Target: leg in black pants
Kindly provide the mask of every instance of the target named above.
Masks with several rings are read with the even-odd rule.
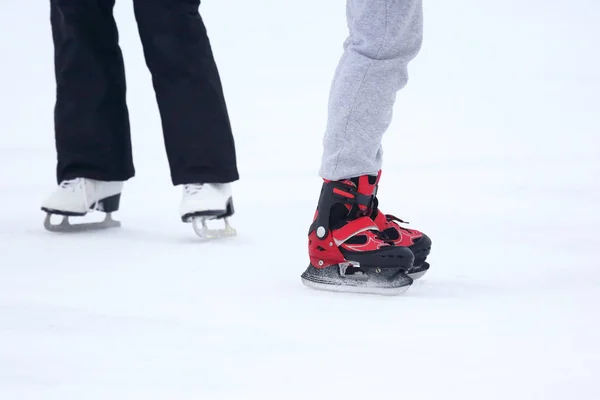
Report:
[[[56,145],[58,156],[57,181],[79,177],[107,181],[124,181],[134,176],[128,112],[125,98],[126,88],[122,55],[118,43],[118,34],[113,15],[114,0],[51,0],[51,20],[55,50],[55,64],[57,87],[55,114]],[[234,142],[220,79],[203,22],[198,12],[199,0],[134,0],[135,13],[147,63],[151,72],[162,121],[166,149],[170,165],[173,184],[198,183],[223,183],[238,180]]]
[[[58,181],[80,177],[109,181],[124,181],[135,175],[131,151],[129,120],[125,97],[126,88],[122,55],[118,43],[118,34],[112,12],[115,0],[51,0],[51,22],[55,54],[55,71],[57,87],[55,110],[55,132],[58,163],[57,176]]]
[[[134,0],[135,13],[148,67],[151,72],[161,117],[165,143],[173,184],[202,183],[227,183],[239,179],[237,168],[234,141],[220,79],[204,24],[199,13],[200,0]]]

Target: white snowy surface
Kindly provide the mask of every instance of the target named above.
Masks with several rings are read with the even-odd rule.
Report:
[[[48,3],[3,0],[0,10],[0,334],[0,400],[127,399],[430,399],[591,400],[600,398],[600,106],[600,6],[596,0],[483,2],[475,0],[425,1],[425,40],[422,52],[410,66],[411,81],[398,98],[395,120],[385,140],[385,165],[380,193],[382,209],[406,219],[433,238],[430,272],[403,296],[390,298],[318,292],[303,287],[299,277],[307,265],[307,231],[319,193],[318,167],[329,86],[345,34],[343,1],[205,1],[201,8],[221,71],[236,137],[241,178],[235,185],[237,239],[202,244],[177,216],[180,189],[171,187],[161,134],[160,122],[129,1],[117,1],[116,12],[126,64],[137,176],[127,184],[118,217],[124,224],[120,230],[65,236],[43,231],[40,201],[54,188],[54,148],[52,122],[54,87]]]

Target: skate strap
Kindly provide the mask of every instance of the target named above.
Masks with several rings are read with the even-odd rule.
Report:
[[[332,236],[337,247],[352,237],[369,230],[378,230],[377,225],[368,217],[364,216],[349,222],[341,228],[334,230]]]
[[[367,195],[359,192],[352,182],[346,183],[334,181],[325,181],[321,191],[319,202],[319,208],[314,220],[309,229],[309,234],[319,227],[323,227],[327,232],[329,229],[330,215],[330,211],[333,205],[339,203],[347,205],[357,205],[365,215],[372,205],[376,197],[372,195]],[[345,226],[344,229],[348,229],[353,230],[347,226],[354,226],[354,222]]]
[[[330,182],[326,185],[329,185],[335,197],[341,199],[344,203],[349,204],[355,204],[370,207],[372,206],[374,199],[374,195],[367,195],[359,192],[356,188],[342,183],[334,182]]]

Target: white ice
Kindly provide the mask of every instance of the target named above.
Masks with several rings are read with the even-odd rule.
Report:
[[[66,236],[43,231],[40,201],[55,187],[53,121],[54,75],[48,1],[2,0],[0,16],[0,400],[129,399],[277,399],[592,400],[600,398],[600,86],[600,4],[595,0],[425,1],[425,41],[421,54],[410,66],[410,84],[399,94],[394,123],[385,139],[385,165],[380,193],[382,210],[408,220],[433,238],[432,270],[403,296],[392,298],[311,291],[300,283],[300,275],[307,265],[307,232],[320,190],[318,171],[329,84],[346,34],[343,1],[204,1],[201,8],[221,71],[235,133],[241,178],[234,186],[237,213],[232,221],[240,236],[223,242],[202,243],[177,215],[180,189],[171,186],[156,104],[133,18],[131,1],[117,1],[116,12],[125,57],[137,176],[127,183],[120,211],[114,216],[124,224],[120,230]]]

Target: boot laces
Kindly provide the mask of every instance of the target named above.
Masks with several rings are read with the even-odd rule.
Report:
[[[387,221],[390,222],[396,222],[395,224],[397,228],[398,229],[410,234],[414,231],[399,224],[409,224],[409,222],[401,219],[393,215],[389,214],[388,214],[386,215],[385,216]]]
[[[390,221],[395,221],[406,224],[410,224],[409,223],[408,221],[405,221],[393,215],[389,214],[387,214],[386,217],[387,220]]]
[[[74,192],[78,189],[78,185],[82,182],[82,178],[73,178],[75,179],[65,180],[63,181],[59,184],[60,188],[69,190]]]
[[[192,196],[198,194],[203,188],[203,184],[195,183],[193,184],[185,184],[184,187],[184,194],[187,195]]]
[[[75,178],[73,179],[65,180],[60,183],[59,186],[62,189],[69,190],[67,191],[75,192],[79,189],[81,189],[83,195],[85,207],[86,209],[90,209],[90,205],[88,201],[88,196],[85,181],[85,179],[81,178]],[[96,211],[98,207],[98,202],[96,202],[94,208],[89,211]]]
[[[376,238],[390,245],[394,245],[394,241],[387,235],[383,232],[378,230],[372,230],[371,232],[373,233]]]

